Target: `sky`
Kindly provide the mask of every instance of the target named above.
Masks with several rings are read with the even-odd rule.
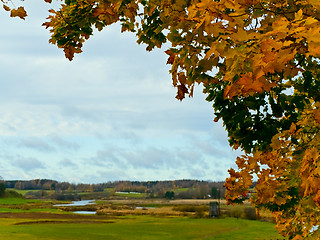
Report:
[[[166,65],[167,56],[164,52],[167,48],[160,49],[150,52],[145,51],[146,45],[137,45],[135,35],[131,33],[120,33],[120,25],[112,25],[100,32],[96,32],[84,45],[83,53],[76,55],[72,63],[65,58],[62,50],[48,43],[49,31],[41,26],[48,15],[47,10],[54,7],[42,1],[23,1],[29,16],[25,20],[10,18],[7,12],[0,10],[0,137],[0,176],[7,180],[25,180],[43,178],[76,183],[98,183],[120,180],[148,181],[161,180],[194,179],[216,181],[224,180],[228,175],[227,169],[235,167],[234,160],[239,153],[229,147],[226,133],[221,122],[215,123],[212,104],[206,101],[200,85],[196,86],[194,97],[179,101],[175,98],[176,90],[173,86],[169,72],[170,66]]]

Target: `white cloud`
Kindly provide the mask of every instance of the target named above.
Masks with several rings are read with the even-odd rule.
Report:
[[[69,159],[64,159],[59,162],[59,163],[61,167],[66,168],[71,168],[75,169],[73,168],[78,168],[78,165],[76,163]]]
[[[28,173],[30,173],[31,169],[32,171],[38,169],[45,169],[45,167],[42,162],[35,158],[27,158],[20,156],[18,156],[13,159],[13,161],[14,167],[19,168],[25,172]]]
[[[21,147],[28,148],[36,150],[47,153],[55,151],[55,148],[51,146],[45,141],[44,141],[41,139],[33,137],[28,137],[30,138],[21,138],[17,143],[17,147]]]

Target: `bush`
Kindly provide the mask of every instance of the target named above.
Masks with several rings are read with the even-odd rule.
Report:
[[[187,212],[195,212],[196,210],[195,206],[191,205],[176,205],[178,206],[174,206],[173,209],[174,211]]]
[[[5,185],[5,184],[1,182],[0,185],[0,197],[3,197],[5,193],[5,188],[6,190]]]
[[[174,199],[174,197],[175,193],[172,191],[167,191],[165,194],[165,198],[168,199]]]
[[[209,206],[205,205],[198,205],[200,206],[194,205],[176,205],[178,206],[174,206],[173,209],[175,211],[179,211],[185,213],[191,213],[189,212],[195,213],[195,216],[201,218],[206,216],[206,214],[209,210]]]
[[[38,199],[48,197],[48,193],[47,192],[43,190],[38,190],[40,191],[29,191],[25,194],[25,198],[32,199]]]
[[[251,220],[256,220],[257,218],[256,211],[254,207],[248,207],[238,206],[234,206],[230,211],[226,212],[226,215],[230,217],[246,219]]]
[[[24,198],[23,195],[13,190],[6,190],[4,196],[4,197],[11,198]]]
[[[52,195],[52,198],[60,201],[72,201],[81,200],[81,197],[79,195],[75,194],[68,194],[59,193]]]
[[[251,220],[255,220],[257,219],[256,212],[255,208],[251,207],[248,207],[244,208],[244,218],[247,219]]]
[[[206,209],[202,207],[203,208],[197,208],[196,211],[196,215],[194,215],[198,218],[203,218],[207,216],[208,216],[206,212]]]
[[[242,218],[243,214],[243,208],[239,206],[237,206],[233,207],[228,213],[228,216],[233,217],[239,219],[237,218]]]

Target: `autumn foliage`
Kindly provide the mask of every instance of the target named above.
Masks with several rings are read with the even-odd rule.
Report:
[[[317,232],[310,229],[320,224],[320,69],[320,1],[316,0],[65,0],[59,10],[51,10],[48,18],[44,25],[51,33],[50,42],[63,49],[67,58],[72,61],[75,53],[80,53],[84,43],[92,34],[94,29],[101,30],[107,26],[119,21],[122,27],[121,31],[130,31],[136,33],[138,43],[145,43],[148,51],[167,43],[171,44],[170,48],[165,50],[170,65],[173,84],[177,89],[177,97],[180,101],[187,96],[192,96],[195,84],[203,84],[208,101],[212,101],[216,116],[215,121],[222,120],[228,133],[230,145],[234,148],[241,148],[245,154],[236,159],[238,170],[229,169],[230,177],[226,180],[227,198],[230,203],[242,202],[246,197],[255,175],[259,181],[250,200],[258,208],[266,208],[272,211],[276,218],[278,231],[292,239],[302,239],[308,236],[316,237]],[[6,3],[4,9],[11,12],[11,16],[25,17],[26,13],[23,8],[11,10]]]

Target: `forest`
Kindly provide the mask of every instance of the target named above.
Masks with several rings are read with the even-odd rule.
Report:
[[[214,198],[212,199],[224,198],[225,191],[224,182],[218,182],[194,180],[179,180],[157,181],[118,181],[93,184],[88,184],[80,183],[78,184],[66,182],[59,182],[55,180],[43,179],[35,179],[31,180],[11,180],[3,181],[3,185],[7,189],[23,190],[26,198],[51,198],[59,200],[67,200],[81,199],[78,193],[82,193],[82,198],[85,192],[90,196],[94,195],[95,198],[108,198],[127,193],[138,193],[147,198],[192,199],[203,199]]]

